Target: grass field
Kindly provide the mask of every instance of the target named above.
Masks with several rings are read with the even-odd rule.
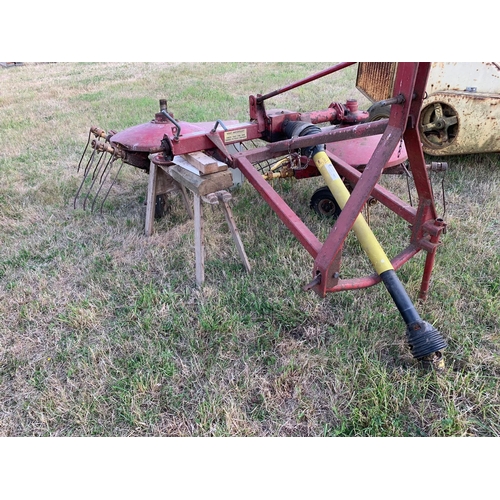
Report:
[[[242,267],[221,211],[206,209],[206,283],[200,291],[194,280],[193,222],[187,217],[180,197],[172,197],[169,215],[155,222],[154,236],[143,236],[147,175],[132,167],[125,167],[101,214],[73,208],[73,198],[82,177],[75,171],[92,125],[116,131],[154,119],[160,98],[168,99],[170,111],[181,121],[248,120],[248,95],[270,91],[323,69],[331,63],[61,63],[29,64],[0,71],[0,436],[500,436],[500,158],[498,154],[451,157],[447,174],[432,174],[437,206],[449,227],[438,252],[428,301],[416,304],[420,315],[439,329],[450,346],[445,350],[446,367],[442,374],[424,369],[412,357],[406,345],[405,326],[383,286],[320,298],[301,289],[311,279],[312,259],[248,183],[234,192],[232,209],[253,270],[248,275]],[[272,99],[271,106],[308,112],[354,96],[365,108],[368,103],[355,88],[355,67]],[[309,210],[309,198],[321,180],[275,182],[275,188],[320,238],[327,236],[330,225]],[[395,255],[409,240],[407,225],[377,204],[370,212],[370,224],[389,256]],[[343,257],[346,276],[370,273],[370,266],[354,238],[348,238]],[[410,296],[416,301],[424,262],[420,255],[397,272]],[[404,199],[408,198],[407,180],[402,176],[384,176],[381,182]],[[444,184],[446,204],[441,199]]]

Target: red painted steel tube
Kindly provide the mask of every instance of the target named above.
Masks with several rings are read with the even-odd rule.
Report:
[[[371,275],[359,278],[345,279],[341,279],[335,287],[326,288],[328,293],[365,288],[373,286],[379,283],[381,279],[377,273]],[[399,269],[420,251],[420,249],[412,245],[410,245],[404,250],[392,259],[391,258],[391,263],[395,270]]]
[[[431,276],[434,264],[437,247],[436,245],[433,250],[429,252],[426,258],[419,296],[419,299],[426,300],[428,292],[430,286]],[[435,224],[441,231],[444,227],[444,222],[440,219],[436,219]],[[435,235],[432,235],[430,239],[431,243],[438,244],[439,242],[439,234]]]
[[[411,104],[408,120],[408,126],[405,131],[404,139],[411,168],[413,180],[418,194],[419,204],[416,222],[413,227],[411,240],[414,241],[421,239],[425,231],[424,224],[429,221],[436,221],[437,215],[433,197],[432,189],[426,166],[418,130],[418,123],[424,95],[428,74],[430,70],[430,63],[419,63],[421,70],[417,76],[414,89],[415,94],[415,98]]]
[[[385,206],[411,224],[414,223],[416,215],[416,209],[405,202],[385,188],[377,184],[376,184],[371,193],[371,195]],[[328,156],[337,169],[339,174],[355,185],[361,177],[362,173],[357,170],[353,167],[331,153],[327,151]]]
[[[251,163],[255,163],[286,154],[293,150],[315,146],[322,143],[332,143],[369,136],[382,134],[387,127],[388,119],[345,127],[326,127],[322,128],[322,132],[314,135],[293,138],[280,141],[246,151],[239,154],[246,157]]]
[[[340,63],[334,66],[312,75],[280,89],[271,92],[267,94],[263,95],[257,97],[257,102],[260,103],[270,98],[293,89],[338,71],[350,66],[356,64],[355,62],[343,62],[345,63]]]
[[[391,261],[396,270],[422,249],[428,252],[420,295],[426,295],[433,265],[436,246],[441,229],[429,232],[429,225],[435,221],[435,209],[432,198],[432,193],[424,160],[417,128],[418,119],[429,68],[428,63],[400,63],[396,77],[394,95],[401,97],[400,102],[394,105],[389,119],[346,127],[325,127],[320,133],[281,141],[235,155],[233,166],[239,168],[279,217],[315,259],[313,276],[321,275],[321,282],[313,287],[318,294],[323,296],[328,292],[369,287],[381,281],[378,275],[339,281],[329,277],[340,254],[342,246],[357,216],[361,211],[369,196],[374,197],[413,226],[410,246]],[[275,157],[288,152],[317,145],[378,134],[382,136],[364,171],[361,173],[335,155],[327,153],[339,169],[339,173],[355,184],[353,192],[323,246],[252,165],[252,163]],[[402,139],[404,139],[420,201],[418,211],[378,184],[384,167]],[[282,91],[295,88],[291,85]],[[266,98],[277,94],[267,94]]]
[[[387,127],[388,121],[387,119],[344,127],[324,127],[321,132],[313,135],[298,137],[273,143],[267,147],[270,153],[280,152],[287,152],[294,149],[306,148],[324,143],[331,143],[351,139],[359,138],[372,135],[379,135],[384,133]]]
[[[426,300],[430,285],[431,275],[434,267],[436,251],[439,244],[439,236],[445,227],[445,223],[437,217],[432,190],[426,167],[418,130],[418,124],[428,76],[430,69],[430,63],[420,63],[420,70],[417,75],[414,88],[415,96],[409,111],[408,127],[406,128],[404,138],[413,178],[418,195],[419,203],[415,224],[413,226],[411,240],[414,243],[422,242],[423,236],[430,233],[430,238],[425,245],[421,245],[428,253],[426,258],[419,295],[420,300]]]
[[[295,213],[269,184],[248,160],[242,154],[238,154],[233,157],[235,167],[240,169],[250,183],[260,194],[282,221],[295,236],[314,259],[321,248],[321,243],[317,238]]]
[[[321,273],[322,281],[314,289],[321,296],[325,296],[328,286],[328,282],[331,278],[331,269],[337,255],[341,251],[341,247],[359,214],[382,174],[382,170],[402,138],[407,125],[408,114],[413,97],[413,89],[418,69],[418,63],[399,63],[396,77],[394,94],[403,96],[402,103],[393,105],[387,126],[378,145],[368,163],[336,223],[329,235],[315,261],[313,276]]]
[[[320,273],[322,277],[322,281],[315,289],[320,296],[325,296],[330,274],[330,269],[333,263],[356,219],[374,188],[380,177],[383,169],[393,152],[400,139],[400,134],[397,134],[393,127],[388,127],[384,133],[372,157],[368,163],[352,193],[325,242],[315,261],[314,274]]]

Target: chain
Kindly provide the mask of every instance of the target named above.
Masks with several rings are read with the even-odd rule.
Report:
[[[407,168],[406,163],[408,162],[404,162],[401,164],[406,174],[407,187],[409,199],[410,206],[413,206],[411,193],[410,180],[412,177],[410,173]]]

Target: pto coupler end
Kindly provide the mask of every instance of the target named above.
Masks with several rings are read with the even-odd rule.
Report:
[[[447,347],[447,343],[438,330],[427,322],[422,320],[403,286],[397,276],[394,270],[388,270],[379,275],[387,289],[407,326],[407,340],[411,351],[414,358],[423,361],[430,361],[440,369],[445,365],[440,351]]]

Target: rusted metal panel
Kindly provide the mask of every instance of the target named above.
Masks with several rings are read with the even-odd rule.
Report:
[[[427,97],[424,101],[420,118],[419,125],[424,151],[428,154],[436,156],[496,152],[500,151],[500,62],[433,62],[426,87]]]
[[[500,151],[500,94],[483,94],[471,92],[463,92],[449,91],[447,92],[436,92],[424,101],[420,119],[420,131],[424,151],[429,154],[439,156],[462,154],[485,153]]]
[[[359,91],[372,101],[376,102],[390,98],[393,94],[394,81],[397,67],[397,63],[393,62],[359,62],[358,67],[356,86]]]
[[[472,89],[479,93],[489,93],[500,94],[500,62],[432,62],[426,90],[429,96],[436,92],[449,91],[466,91],[467,88]]]

